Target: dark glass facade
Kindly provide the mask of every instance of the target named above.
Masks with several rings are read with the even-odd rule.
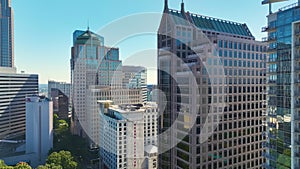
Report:
[[[13,48],[13,21],[12,10],[10,6],[10,0],[0,0],[0,33],[1,31],[0,38],[0,66],[3,67],[14,67]]]

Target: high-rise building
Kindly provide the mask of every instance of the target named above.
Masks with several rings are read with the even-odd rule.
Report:
[[[38,75],[18,74],[14,70],[10,68],[6,68],[2,67],[0,70],[0,103],[1,101],[0,108],[0,139],[12,139],[18,137],[24,137],[25,133],[25,122],[26,116],[25,97],[28,95],[33,95],[38,94]]]
[[[26,97],[26,154],[32,154],[31,165],[36,167],[45,163],[50,149],[53,148],[53,112],[52,103],[49,99],[44,97],[40,97],[35,95],[36,96],[30,96]]]
[[[89,30],[86,31],[75,31],[73,34],[73,43],[71,61],[71,86],[72,110],[73,114],[72,115],[74,123],[74,130],[75,134],[84,136],[85,131],[87,131],[87,115],[89,111],[87,105],[88,105],[87,98],[88,97],[87,93],[91,86],[110,86],[112,89],[117,88],[121,88],[121,81],[122,71],[121,69],[122,63],[119,59],[119,48],[111,48],[104,46],[104,38],[94,33]]]
[[[13,34],[13,12],[11,6],[11,0],[0,0],[0,48],[0,67],[14,67],[14,61]]]
[[[60,82],[49,80],[48,83],[48,98],[51,98],[51,90],[53,89],[57,89],[59,90],[70,99],[71,99],[70,97],[71,93],[70,95],[71,89],[71,85],[70,83]]]
[[[111,101],[99,101],[100,105],[101,120],[100,127],[100,168],[120,169],[124,169],[128,168],[133,169],[153,169],[157,167],[157,150],[156,146],[157,140],[157,103],[150,103],[130,105],[129,104],[123,105],[114,105],[110,106]]]
[[[123,88],[128,89],[141,89],[142,91],[142,96],[143,102],[146,102],[147,100],[147,71],[145,67],[137,66],[122,66],[122,73],[123,75],[122,80],[122,84]]]
[[[90,147],[93,148],[98,148],[99,147],[100,135],[100,130],[99,126],[101,117],[100,118],[99,110],[99,106],[97,102],[99,100],[109,100],[113,101],[113,103],[117,105],[128,104],[138,104],[143,103],[143,101],[141,93],[141,89],[136,89],[116,88],[112,88],[108,86],[90,86],[89,90],[87,92],[87,106],[88,114],[86,118],[89,123],[88,123],[86,132],[89,137],[91,141]]]
[[[300,125],[299,121],[300,115],[299,111],[300,106],[299,101],[300,92],[299,83],[299,57],[299,32],[300,10],[299,2],[281,8],[274,13],[271,8],[273,3],[283,1],[285,0],[280,0],[276,1],[272,0],[263,0],[262,4],[269,4],[268,25],[262,28],[262,32],[266,32],[269,36],[264,39],[269,45],[267,66],[268,70],[268,109],[267,130],[264,135],[267,139],[265,145],[267,149],[266,153],[264,154],[267,160],[263,167],[272,169],[277,168],[288,169],[290,168],[295,169],[300,168],[300,142]]]
[[[65,95],[62,91],[56,88],[52,88],[51,90],[51,94],[50,95],[53,102],[53,112],[58,115],[58,118],[61,119],[68,119],[69,117],[69,97]]]
[[[159,168],[165,169],[184,168],[194,169],[199,168],[211,169],[247,168],[259,169],[266,159],[261,154],[266,150],[263,146],[265,139],[262,134],[265,130],[264,123],[266,110],[266,76],[265,71],[266,47],[264,43],[256,41],[246,24],[223,20],[188,12],[184,8],[184,3],[181,4],[181,10],[168,9],[168,0],[165,0],[165,6],[158,34],[158,89],[162,91],[159,96],[159,107],[160,111],[159,128]]]

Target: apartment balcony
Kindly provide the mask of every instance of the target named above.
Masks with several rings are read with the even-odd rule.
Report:
[[[276,27],[274,26],[264,26],[266,27],[262,27],[262,32],[271,32],[276,30]]]

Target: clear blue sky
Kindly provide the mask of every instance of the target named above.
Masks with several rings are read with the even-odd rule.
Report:
[[[126,16],[138,13],[153,12],[162,12],[164,0],[12,0],[12,6],[14,10],[15,22],[14,20],[15,30],[15,60],[18,71],[24,70],[27,73],[39,73],[40,83],[47,83],[48,79],[70,82],[70,48],[72,45],[72,34],[74,30],[79,29],[85,30],[89,21],[91,30],[95,32],[104,27],[113,21]],[[266,35],[260,32],[262,27],[266,25],[266,16],[268,13],[268,7],[260,5],[262,0],[185,0],[185,9],[191,12],[223,19],[244,23],[246,23],[256,38],[260,39]],[[122,60],[134,54],[141,56],[135,52],[145,49],[156,49],[156,36],[154,35],[142,35],[128,39],[117,45],[120,49]],[[169,7],[175,9],[179,9],[181,0],[169,0]],[[296,0],[289,0],[291,1],[276,4],[273,9],[296,2]],[[131,29],[137,25],[134,24],[124,24],[123,29]],[[149,78],[148,83],[156,83],[154,75]],[[155,52],[149,52],[152,57],[156,59]],[[139,25],[145,23],[135,23]]]

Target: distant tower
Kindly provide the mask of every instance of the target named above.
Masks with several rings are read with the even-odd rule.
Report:
[[[14,67],[14,62],[13,43],[13,14],[10,3],[10,0],[0,0],[0,47],[0,67]]]

